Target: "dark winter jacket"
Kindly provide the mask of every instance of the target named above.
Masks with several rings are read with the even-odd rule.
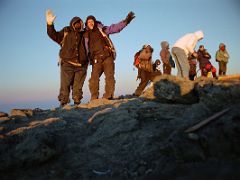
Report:
[[[85,36],[85,44],[87,44],[89,48],[88,51],[89,51],[89,55],[91,60],[97,59],[99,61],[103,60],[112,55],[114,60],[115,58],[115,50],[111,41],[109,37],[107,37],[111,34],[117,33],[121,31],[127,25],[125,21],[122,21],[116,24],[112,24],[111,26],[104,26],[101,22],[97,21],[94,23],[98,24],[91,30],[87,30],[87,32]],[[105,34],[105,38],[104,36]]]
[[[86,66],[88,63],[88,61],[86,49],[83,34],[85,33],[82,31],[75,30],[73,24],[79,21],[81,22],[83,28],[83,23],[81,19],[78,17],[74,17],[70,22],[70,26],[64,27],[61,31],[57,32],[54,27],[54,25],[47,25],[47,32],[50,38],[54,41],[58,43],[61,47],[59,54],[60,57],[62,62],[81,64],[82,66]]]
[[[200,68],[204,68],[206,65],[210,63],[211,64],[209,60],[211,59],[211,55],[205,50],[201,51],[202,50],[198,50],[197,55],[198,53],[198,58],[196,59],[200,62],[199,63]]]

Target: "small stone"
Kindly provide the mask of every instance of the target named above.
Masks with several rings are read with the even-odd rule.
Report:
[[[197,141],[198,139],[199,141],[199,136],[197,134],[193,133],[189,133],[188,136],[189,139]]]
[[[72,109],[71,105],[68,104],[66,105],[61,109],[66,110],[71,110]]]
[[[144,166],[140,166],[138,169],[138,174],[141,175],[145,174],[146,170],[146,167]]]
[[[4,127],[0,127],[0,131],[3,131],[5,128]]]
[[[152,169],[148,169],[145,173],[147,175],[151,173],[152,173],[153,170]]]
[[[56,108],[51,108],[50,110],[51,112],[55,112],[56,110]]]
[[[8,117],[0,117],[0,124],[6,122],[4,121],[9,121],[11,119]]]
[[[3,112],[0,112],[0,118],[3,117],[8,117],[8,114]]]

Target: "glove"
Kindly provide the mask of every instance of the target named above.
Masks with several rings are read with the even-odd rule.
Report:
[[[46,20],[48,25],[52,25],[56,17],[57,16],[54,16],[53,12],[51,10],[47,10],[46,13]]]
[[[128,24],[135,18],[135,14],[131,11],[131,13],[130,11],[125,19],[126,24]]]

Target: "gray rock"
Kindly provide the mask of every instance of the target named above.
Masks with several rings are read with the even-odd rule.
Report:
[[[11,116],[23,116],[21,117],[33,116],[34,113],[32,109],[12,109],[10,115]]]
[[[149,99],[153,99],[158,101],[162,103],[175,103],[188,104],[192,104],[198,102],[198,97],[195,95],[194,90],[194,84],[193,82],[188,80],[180,79],[174,76],[165,75],[159,76],[161,77],[156,78],[154,83],[153,86],[146,90],[144,94],[141,97]]]
[[[132,98],[128,99],[124,97],[109,101],[101,99],[66,110],[57,108],[53,111],[40,111],[28,117],[28,121],[20,121],[18,116],[12,121],[0,125],[4,128],[0,132],[0,177],[7,179],[31,179],[35,177],[42,179],[101,179],[108,180],[137,179],[141,180],[148,179],[206,179],[210,178],[221,179],[226,176],[230,179],[240,179],[240,104],[238,100],[238,90],[239,82],[222,82],[211,79],[199,79],[194,82],[188,82],[169,76],[163,76],[161,80],[156,82],[159,92],[155,92],[154,88],[146,90],[147,95],[142,98]],[[215,120],[190,134],[183,132],[188,128],[214,114],[216,109],[211,107],[217,102],[221,105],[217,108],[229,107],[229,111]],[[224,94],[228,99],[218,97]],[[92,119],[92,123],[87,123],[88,119]],[[195,98],[200,101],[195,103]]]
[[[8,117],[0,117],[0,125],[1,123],[5,123],[5,122],[10,120],[10,118]]]
[[[0,112],[0,118],[4,117],[8,117],[8,114],[3,112]]]
[[[195,85],[195,89],[196,91],[199,95],[200,101],[207,105],[208,107],[214,111],[219,111],[226,107],[235,103],[239,103],[240,101],[240,82],[239,80],[231,81],[221,81],[211,80],[211,79],[207,81],[201,80]]]

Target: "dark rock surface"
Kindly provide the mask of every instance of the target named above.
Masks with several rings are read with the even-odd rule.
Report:
[[[0,179],[99,179],[104,180],[137,179],[173,179],[177,180],[188,179],[212,179],[216,180],[235,179],[240,179],[240,81],[219,81],[211,79],[200,79],[193,82],[185,82],[175,77],[162,77],[139,98],[125,97],[123,96],[115,100],[109,100],[101,99],[93,101],[88,104],[82,104],[77,107],[68,107],[64,109],[57,108],[52,110],[33,111],[33,115],[21,116],[10,116],[9,119],[0,123]],[[184,133],[186,129],[225,108],[229,108],[228,112],[201,128],[191,133]]]

